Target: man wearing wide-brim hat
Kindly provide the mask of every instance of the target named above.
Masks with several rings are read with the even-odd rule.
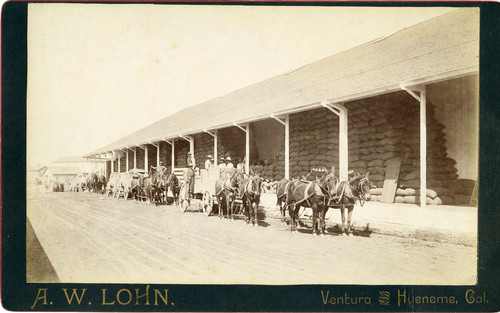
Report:
[[[225,159],[226,158],[222,157],[221,156],[220,161],[218,165],[219,168],[226,168]]]
[[[205,169],[209,169],[209,168],[213,167],[213,160],[214,160],[212,156],[213,155],[209,155],[208,154],[207,159],[205,162]]]
[[[229,155],[226,159],[226,168],[230,168],[230,169],[234,168],[234,166],[232,162],[230,161],[232,161],[230,156]]]

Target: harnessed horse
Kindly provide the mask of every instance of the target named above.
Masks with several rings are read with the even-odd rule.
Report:
[[[219,218],[223,218],[223,210],[222,205],[225,204],[226,210],[226,217],[229,219],[233,219],[232,208],[238,188],[240,182],[243,181],[243,174],[236,172],[231,177],[217,180],[215,183],[215,192],[219,205]]]
[[[119,175],[119,179],[118,183],[115,187],[114,195],[117,199],[118,198],[120,197],[120,193],[123,192],[124,194],[124,199],[127,200],[130,192],[131,192],[133,177],[128,173],[120,173]]]
[[[282,223],[280,224],[284,225],[285,221],[285,217],[287,205],[287,198],[288,200],[290,194],[290,190],[293,185],[294,184],[298,182],[298,180],[291,181],[287,179],[284,178],[278,182],[277,187],[276,196],[277,194],[277,205],[279,206],[281,215],[282,217]]]
[[[346,232],[349,236],[352,231],[353,225],[351,225],[351,220],[352,214],[356,200],[360,201],[360,206],[364,206],[364,202],[371,200],[371,192],[370,194],[371,183],[369,180],[369,171],[364,176],[357,172],[356,172],[352,178],[347,181],[342,181],[337,184],[336,188],[329,190],[328,195],[327,208],[324,213],[330,208],[339,208],[341,212],[341,220],[342,218],[341,230],[342,236]],[[345,223],[346,218],[345,215],[345,210],[346,206],[348,211],[347,222],[347,229]]]
[[[96,192],[96,183],[98,179],[97,175],[94,173],[88,174],[85,180],[86,190],[87,188],[88,192]]]
[[[177,177],[174,173],[169,173],[171,174],[166,175],[165,182],[165,204],[167,201],[167,194],[169,187],[171,191],[174,198],[174,202],[178,207],[179,203],[179,196],[181,188],[179,181]]]
[[[106,194],[108,197],[111,193],[113,197],[115,197],[116,189],[117,185],[118,186],[120,179],[118,173],[111,173],[111,174],[108,181],[107,180],[106,189]]]
[[[334,174],[328,174],[323,177],[308,181],[302,180],[291,180],[283,179],[278,183],[277,190],[277,201],[282,217],[282,225],[284,225],[286,208],[288,207],[291,220],[291,228],[292,232],[297,230],[298,215],[301,206],[310,207],[313,212],[313,236],[320,232],[326,233],[325,220],[325,216],[328,209],[326,206],[327,195],[330,194],[330,190],[334,189],[337,180]]]
[[[143,182],[144,189],[145,189],[148,202],[152,205],[156,205],[159,200],[159,196],[161,192],[160,183],[161,185],[161,178],[160,173],[159,173],[155,170],[151,169],[149,173],[149,178],[145,178]]]
[[[101,175],[98,176],[98,187],[99,193],[103,194],[105,191],[105,189],[107,182],[106,176],[101,174]]]
[[[325,210],[325,202],[324,204],[325,195],[323,191],[325,189],[321,185],[319,180],[311,181],[293,181],[290,187],[286,201],[291,219],[291,228],[292,232],[297,231],[298,215],[301,206],[310,207],[313,212],[313,235],[317,235],[318,223],[320,214]]]
[[[258,211],[258,207],[260,203],[260,198],[263,180],[259,175],[243,179],[239,185],[239,193],[241,197],[245,212],[245,217],[247,225],[248,224],[252,223],[252,226],[258,225],[258,220],[257,215]]]

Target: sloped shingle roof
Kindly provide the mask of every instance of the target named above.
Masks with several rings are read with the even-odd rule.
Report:
[[[427,83],[479,72],[479,9],[473,8],[456,9],[446,14],[402,30],[388,37],[368,43],[326,58],[292,71],[235,91],[229,94],[182,110],[93,152],[95,154],[163,139],[178,137],[178,134],[192,134],[201,132],[205,129],[213,129],[231,126],[233,122],[253,121],[265,118],[272,114],[304,110],[313,106],[319,106],[321,101],[326,100],[336,102],[348,101],[400,90],[400,83]]]

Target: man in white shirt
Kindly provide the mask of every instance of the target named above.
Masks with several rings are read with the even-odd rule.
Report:
[[[231,161],[231,158],[228,156],[226,159],[226,168],[228,168],[233,169],[234,167],[234,166]]]
[[[218,165],[219,168],[226,168],[225,160],[223,156],[222,158],[221,156],[220,161]]]
[[[243,159],[240,158],[236,168],[237,168],[237,171],[243,173],[245,169],[245,161],[244,157]]]
[[[208,169],[212,167],[213,165],[213,159],[212,155],[208,155],[207,158],[207,160],[205,162],[205,169]]]

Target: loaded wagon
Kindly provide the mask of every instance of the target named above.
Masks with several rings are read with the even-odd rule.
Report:
[[[183,174],[186,168],[180,169],[175,169],[174,172],[181,182],[181,189],[179,197],[180,209],[184,213],[192,204],[192,200],[197,200],[196,202],[198,209],[203,211],[206,216],[210,216],[214,207],[219,205],[216,193],[215,192],[215,185],[217,180],[231,177],[236,171],[236,169],[221,168],[214,167],[207,169],[196,169],[194,179],[194,188],[192,198],[188,197],[188,190],[189,186],[184,182]],[[238,206],[238,208],[242,201],[236,198],[234,205]]]

